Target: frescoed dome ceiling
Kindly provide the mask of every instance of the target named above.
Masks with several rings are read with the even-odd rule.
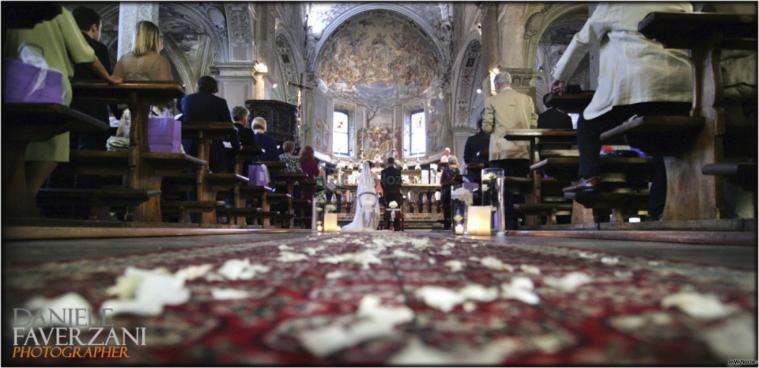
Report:
[[[388,11],[377,10],[360,15],[342,24],[339,29],[330,36],[321,52],[317,66],[317,79],[335,96],[353,100],[360,100],[373,105],[379,105],[412,97],[419,97],[439,83],[440,63],[431,40],[411,21]]]

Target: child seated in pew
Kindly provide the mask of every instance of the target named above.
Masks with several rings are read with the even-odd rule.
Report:
[[[98,77],[111,83],[121,83],[122,79],[117,76],[111,76],[96,56],[94,51],[84,38],[71,12],[55,3],[44,5],[33,5],[25,3],[17,6],[3,6],[3,10],[8,12],[8,19],[12,19],[17,28],[6,25],[9,29],[4,29],[3,55],[7,57],[17,57],[29,45],[34,45],[38,54],[43,58],[48,67],[62,72],[62,100],[64,105],[69,106],[72,100],[72,91],[69,78],[73,76],[75,63],[88,64]],[[19,188],[26,188],[26,197],[13,199],[24,202],[22,206],[31,214],[35,213],[35,199],[38,191],[59,162],[68,162],[70,151],[69,132],[58,135],[44,142],[33,142],[28,145],[25,156],[26,164],[26,178],[15,177],[2,184]],[[43,18],[38,18],[41,13],[48,14]],[[18,15],[10,15],[14,11],[18,11]],[[29,22],[24,22],[24,18],[28,18]],[[34,13],[30,13],[30,6]]]

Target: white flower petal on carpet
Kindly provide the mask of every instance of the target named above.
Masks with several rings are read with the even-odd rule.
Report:
[[[545,277],[543,280],[548,286],[559,289],[566,292],[570,292],[584,285],[589,283],[593,281],[589,276],[584,273],[580,272],[572,272],[560,278],[550,277]]]
[[[150,315],[154,316],[161,314],[165,305],[179,305],[189,301],[190,291],[185,288],[183,279],[161,271],[139,269],[130,267],[126,270],[124,275],[120,276],[115,286],[108,289],[111,293],[122,297],[115,299],[107,300],[102,304],[101,309],[111,309],[113,315],[122,314]],[[133,295],[129,292],[134,286]]]
[[[743,314],[730,319],[719,325],[700,331],[698,336],[707,343],[711,351],[719,356],[723,359],[756,359],[756,321],[755,317],[747,314]]]
[[[282,262],[295,262],[304,261],[309,259],[308,255],[300,253],[297,253],[286,251],[282,252],[280,252],[280,254],[278,258],[277,257],[277,261]]]
[[[505,271],[512,272],[514,271],[514,267],[510,265],[503,263],[501,260],[491,256],[480,259],[480,263],[487,268],[494,270],[501,271]]]
[[[724,317],[734,312],[737,308],[732,305],[725,305],[714,294],[702,294],[695,292],[686,291],[670,295],[664,298],[661,303],[663,307],[676,307],[685,313],[695,318],[704,319],[712,319]]]
[[[211,293],[214,299],[219,300],[231,300],[244,299],[250,296],[248,292],[243,290],[226,288],[216,288],[211,290]]]
[[[514,277],[509,284],[501,284],[502,297],[508,299],[514,299],[532,305],[538,304],[540,300],[537,294],[533,293],[534,286],[531,280],[525,277]]]
[[[461,261],[457,260],[451,260],[446,262],[445,261],[445,266],[449,267],[450,268],[452,272],[458,272],[464,269],[465,263]]]
[[[362,298],[356,316],[361,320],[348,326],[332,325],[322,328],[306,331],[299,334],[298,338],[306,349],[316,356],[323,357],[365,341],[395,334],[394,329],[396,325],[408,322],[413,319],[413,311],[404,306],[396,307],[381,306],[379,296],[367,295]]]
[[[426,305],[435,308],[444,312],[449,312],[457,305],[462,303],[467,299],[455,290],[442,287],[432,286],[426,286],[416,290],[415,295],[424,301]]]
[[[229,280],[252,280],[257,274],[269,272],[270,268],[269,266],[258,264],[251,264],[249,259],[231,259],[226,261],[217,272]]]
[[[619,262],[619,258],[617,257],[602,257],[601,260],[601,262],[605,264],[614,265],[618,263]]]
[[[49,313],[54,313],[59,316],[65,316],[67,311],[78,310],[92,310],[89,302],[77,293],[70,292],[57,297],[49,299],[39,296],[31,299],[25,303],[25,308],[31,311],[39,311],[40,315],[46,315]],[[30,317],[31,321],[27,327],[38,327],[60,325],[60,323],[55,323],[49,319],[32,318]],[[77,323],[67,318],[63,318],[64,322],[68,325],[72,322]],[[19,320],[23,320],[23,312],[19,315],[22,316]],[[20,322],[19,327],[24,324]]]
[[[525,272],[528,273],[536,275],[540,275],[541,273],[540,269],[538,267],[529,265],[522,264],[521,266],[520,264],[520,269]]]
[[[205,276],[208,272],[212,270],[213,265],[209,264],[204,264],[200,265],[193,265],[186,267],[180,269],[175,272],[175,276],[182,279],[186,281],[193,280]]]
[[[428,346],[416,338],[407,343],[404,349],[394,355],[389,361],[389,365],[498,365],[510,355],[518,349],[519,344],[511,339],[507,338],[503,338],[490,343],[481,349],[461,348],[450,352],[436,349]]]

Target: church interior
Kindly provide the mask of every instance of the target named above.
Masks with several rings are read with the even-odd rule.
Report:
[[[3,52],[2,161],[2,365],[62,365],[496,365],[757,366],[757,2],[644,3],[530,2],[124,2],[2,3]]]

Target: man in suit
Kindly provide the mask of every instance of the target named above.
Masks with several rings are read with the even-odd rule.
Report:
[[[230,162],[233,162],[235,148],[261,152],[259,148],[255,143],[253,130],[248,127],[249,121],[248,122],[249,110],[243,106],[235,106],[232,111],[232,116],[237,135],[237,142],[233,139],[231,143],[233,149],[229,152],[230,156]],[[243,167],[245,171],[252,162],[245,162]]]
[[[535,126],[537,118],[532,99],[528,96],[511,89],[511,75],[507,72],[499,72],[495,78],[496,95],[486,98],[483,114],[483,130],[490,135],[489,153],[490,167],[503,168],[506,176],[526,177],[529,172],[529,150],[527,146],[521,143],[510,142],[504,138],[506,131],[516,129],[528,129]],[[506,214],[512,213],[511,209],[514,203],[524,202],[523,196],[512,195],[507,189],[504,195]],[[511,230],[517,226],[516,216],[507,215],[507,225]]]
[[[252,122],[254,135],[253,136],[255,144],[260,148],[262,152],[259,156],[259,161],[278,161],[280,153],[283,153],[275,140],[266,134],[267,128],[267,121],[261,117],[255,117]]]
[[[92,9],[80,6],[74,9],[72,13],[86,41],[95,52],[96,56],[109,74],[113,73],[108,49],[103,43],[99,42],[101,35],[101,18],[99,14]],[[76,148],[85,149],[105,150],[108,137],[113,135],[111,131],[101,133],[79,134],[71,134],[72,146]],[[75,95],[70,107],[74,109],[96,118],[101,121],[109,123],[109,116],[108,105],[101,103],[85,103],[77,100]],[[76,64],[73,80],[101,80],[102,78],[94,72],[89,64]],[[115,113],[115,105],[111,109]]]
[[[567,114],[557,108],[548,105],[547,101],[550,95],[548,93],[543,96],[543,103],[548,109],[542,113],[539,114],[537,124],[538,128],[543,129],[573,129],[571,117]],[[549,144],[553,142],[561,141],[561,137],[557,140],[550,137],[541,138],[541,143],[545,142],[546,144],[541,144],[540,149],[571,149],[572,145],[562,144]]]
[[[188,124],[195,122],[229,122],[231,128],[233,126],[231,117],[226,100],[214,95],[218,90],[218,86],[216,80],[209,76],[203,76],[198,81],[198,92],[185,96],[180,101],[179,108],[182,113],[182,122]],[[209,167],[212,172],[223,172],[228,171],[230,165],[227,159],[226,149],[223,144],[223,140],[214,140],[211,145],[209,161]],[[191,138],[183,139],[183,144],[187,153],[191,155],[197,155],[197,143]],[[227,137],[227,141],[234,142],[233,149],[239,150],[238,137]]]
[[[387,160],[387,167],[381,171],[381,184],[383,192],[383,197],[385,206],[388,207],[390,203],[394,201],[398,204],[398,208],[400,208],[402,204],[403,198],[401,191],[402,180],[401,171],[395,164],[394,158],[390,157]],[[395,229],[400,229],[400,217],[396,216],[394,225]]]
[[[541,129],[573,129],[571,117],[567,114],[557,108],[548,105],[547,101],[550,94],[546,93],[543,97],[543,103],[548,109],[538,115],[537,126]]]
[[[489,149],[490,135],[484,132],[482,128],[483,121],[481,117],[477,122],[477,133],[467,138],[464,151],[464,161],[467,165],[467,176],[470,181],[479,183],[481,178],[481,169],[487,167],[489,159]]]

